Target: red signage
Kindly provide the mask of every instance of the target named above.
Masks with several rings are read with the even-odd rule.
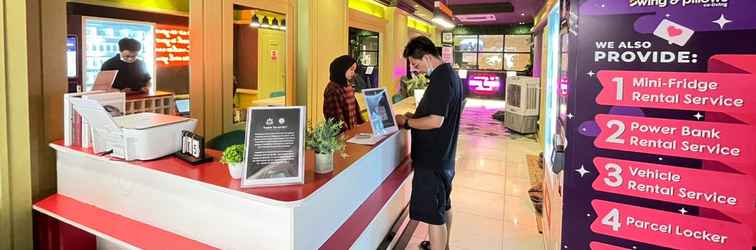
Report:
[[[495,95],[500,92],[501,86],[501,81],[500,77],[494,74],[472,74],[468,81],[468,87],[471,92],[476,95],[485,96]]]
[[[164,25],[156,25],[155,32],[155,57],[156,65],[161,66],[187,66],[190,58],[189,53],[190,46],[189,41],[189,32],[188,27]]]
[[[435,8],[446,15],[451,18],[452,16],[453,18],[453,13],[451,9],[445,4],[444,3],[439,1],[435,1],[434,4]]]

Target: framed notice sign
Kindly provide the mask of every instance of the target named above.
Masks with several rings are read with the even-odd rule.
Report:
[[[248,109],[247,118],[244,167],[244,172],[241,182],[242,187],[283,185],[304,183],[304,141],[305,107],[261,107]]]

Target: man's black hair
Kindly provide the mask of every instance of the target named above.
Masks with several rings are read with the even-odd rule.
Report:
[[[440,51],[434,44],[430,39],[424,36],[419,36],[409,41],[405,48],[403,53],[403,57],[407,58],[422,59],[425,55],[429,54],[436,57],[440,57],[441,55]]]
[[[119,40],[118,44],[119,46],[119,51],[121,51],[128,50],[133,52],[137,52],[141,50],[141,43],[138,41],[134,39],[130,38],[124,38],[120,40]]]

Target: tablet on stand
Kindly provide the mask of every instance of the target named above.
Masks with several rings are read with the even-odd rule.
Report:
[[[362,133],[355,136],[348,140],[349,143],[368,145],[374,145],[390,134],[399,131],[395,118],[388,94],[385,88],[374,88],[370,89],[364,89],[363,92],[368,113],[369,122],[373,132],[369,134]]]

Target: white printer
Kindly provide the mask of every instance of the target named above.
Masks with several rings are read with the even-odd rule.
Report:
[[[74,108],[90,125],[92,131],[94,152],[98,154],[112,150],[111,156],[128,160],[151,160],[175,153],[180,150],[182,131],[193,131],[198,120],[189,118],[152,113],[141,113],[117,117],[112,117],[96,100],[71,99]]]

